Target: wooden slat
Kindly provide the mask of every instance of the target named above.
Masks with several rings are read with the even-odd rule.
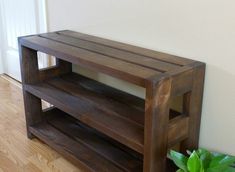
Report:
[[[188,137],[189,131],[189,117],[186,117],[183,115],[180,116],[173,119],[169,122],[168,131],[168,147],[170,147],[182,141]]]
[[[90,103],[81,98],[76,97],[56,88],[44,83],[40,84],[32,85],[25,85],[26,90],[52,104],[76,118],[80,120],[86,124],[95,128],[98,130],[103,132],[114,139],[141,153],[143,152],[143,127],[131,121],[124,118],[120,118],[120,116],[113,115],[106,112],[95,107]]]
[[[60,78],[56,78],[48,81],[47,83],[53,86],[54,87],[64,91],[76,97],[80,97],[81,98],[85,101],[89,102],[95,107],[103,111],[116,116],[123,117],[132,121],[134,121],[138,124],[142,124],[143,126],[144,116],[144,112],[141,111],[134,108],[132,108],[126,104],[121,103],[110,98],[108,98],[101,94],[97,94],[97,92],[85,89],[82,85],[74,84]]]
[[[113,164],[108,161],[104,158],[93,151],[89,149],[80,143],[77,142],[71,139],[67,136],[63,134],[59,131],[45,122],[46,123],[40,123],[29,128],[32,133],[40,139],[42,140],[61,154],[73,163],[77,165],[85,171],[90,172],[108,172],[112,171],[116,172],[120,172],[124,171],[120,169]]]
[[[108,98],[112,99],[127,105],[133,108],[135,108],[143,112],[144,112],[145,102],[145,100],[136,96],[132,95],[117,89],[111,87],[96,81],[81,75],[73,73],[69,73],[71,74],[61,76],[61,78],[69,82],[74,83],[78,85],[80,85],[88,90],[93,91],[94,91],[99,94],[101,94]]]
[[[133,107],[108,97],[96,92],[96,90],[87,89],[86,85],[82,81],[79,86],[79,84],[75,84],[65,80],[69,75],[64,75],[63,79],[59,78],[55,78],[43,83],[32,85],[25,85],[26,90],[52,104],[88,125],[95,128],[116,140],[126,145],[139,153],[143,153],[144,123],[144,113],[137,108],[133,108]],[[179,132],[180,129],[184,129],[186,125],[186,122],[182,122],[176,123],[170,123],[169,128],[169,136],[168,144],[170,145],[180,138],[185,138],[185,132]],[[170,116],[174,117],[176,116],[172,110]],[[177,135],[173,135],[173,133],[177,132],[179,133]],[[93,81],[94,85],[95,86],[96,81]]]
[[[62,75],[67,73],[71,73],[72,71],[72,64],[68,62],[64,61],[60,59],[57,59],[56,65],[41,69],[39,73],[40,81],[43,81],[47,79]]]
[[[67,114],[57,109],[54,109],[49,111],[46,115],[55,115],[49,121],[49,123],[62,132],[68,136],[72,138],[78,142],[84,145],[106,159],[125,171],[142,171],[142,167],[143,163],[139,160],[136,159],[132,156],[126,152],[115,146],[103,137],[103,134],[99,133],[88,127],[84,125],[75,119],[69,118]]]
[[[193,63],[195,61],[188,59],[184,58],[173,55],[168,54],[148,49],[135,46],[106,39],[98,37],[85,34],[77,32],[67,30],[57,32],[63,35],[74,37],[88,41],[101,44],[107,46],[114,48],[117,48],[121,50],[137,54],[150,57],[155,59],[174,64],[183,66],[186,65]]]
[[[173,97],[180,96],[186,93],[191,91],[193,86],[193,69],[190,67],[182,67],[182,68],[175,71],[173,75],[172,73],[172,85],[171,96]]]
[[[115,89],[95,81],[74,73],[66,75],[63,75],[54,79],[47,81],[47,83],[68,93],[77,97],[81,97],[87,101],[92,103],[96,107],[103,110],[108,112],[110,114],[116,115],[133,121],[142,126],[144,126],[144,100],[142,99]],[[170,119],[174,118],[181,114],[173,110],[170,110]],[[103,91],[99,90],[102,89]]]
[[[149,78],[148,80],[154,82],[162,80],[164,78],[171,78],[172,82],[171,91],[171,96],[172,98],[183,95],[184,94],[191,91],[193,86],[193,65],[188,65],[190,66],[186,66],[176,69],[176,70],[163,73],[160,75],[156,75]]]
[[[26,37],[20,40],[20,43],[23,45],[31,48],[57,57],[70,62],[81,65],[100,72],[106,73],[113,76],[123,79],[141,86],[145,86],[145,79],[157,74],[160,72],[130,63],[99,54],[82,49],[71,46],[44,38],[37,36],[30,37]]]
[[[60,76],[63,80],[67,81],[67,82],[76,84],[78,86],[82,87],[90,92],[94,92],[98,94],[98,96],[101,95],[106,97],[106,99],[111,99],[121,103],[139,111],[145,113],[145,100],[141,98],[135,96],[122,91],[111,87],[86,77],[75,73],[71,73],[69,74]],[[144,116],[141,117],[137,115],[135,115],[134,119],[131,119],[139,122],[137,123],[144,124]],[[171,119],[182,114],[171,109],[170,109],[170,119]]]
[[[125,51],[115,48],[92,42],[81,39],[78,38],[80,37],[70,37],[62,34],[54,33],[48,33],[40,35],[40,36],[44,38],[45,38],[62,43],[87,50],[96,53],[111,57],[115,59],[119,59],[123,61],[124,61],[148,68],[158,71],[163,72],[175,70],[179,68],[179,65],[177,65],[157,60],[157,59],[150,58],[146,56],[141,55]]]
[[[49,118],[49,122],[55,127],[59,129],[64,133],[70,137],[71,137],[87,146],[91,149],[102,155],[114,163],[122,168],[129,167],[129,165],[134,166],[129,164],[134,158],[128,155],[127,155],[121,151],[116,148],[108,146],[106,140],[111,143],[110,139],[103,134],[97,132],[91,128],[87,127],[83,124],[76,120],[76,125],[71,123],[75,123],[74,119],[70,118],[62,111],[58,109],[54,108],[45,113],[46,116],[52,116],[52,119]],[[189,117],[183,116],[183,115],[177,117],[170,121],[168,128],[168,146],[169,148],[179,142],[185,139],[188,135],[189,121]],[[132,162],[139,167],[142,165],[137,161]],[[112,141],[111,145],[115,145],[119,146],[119,144]],[[117,155],[114,157],[109,157],[111,153],[111,155]]]

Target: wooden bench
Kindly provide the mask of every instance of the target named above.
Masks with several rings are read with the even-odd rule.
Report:
[[[170,166],[167,162],[167,150],[178,143],[182,152],[188,149],[194,149],[198,147],[198,143],[201,113],[205,68],[205,64],[200,62],[163,53],[80,33],[71,31],[59,31],[57,32],[28,36],[19,38],[19,45],[24,99],[28,138],[36,137],[42,140],[85,171],[106,172],[133,171],[156,172],[171,171]],[[143,99],[72,72],[72,63],[94,71],[103,73],[140,86],[146,88],[146,98]],[[40,70],[38,69],[37,52],[42,52],[56,57],[56,66]],[[182,113],[170,109],[170,100],[177,96],[183,96]],[[41,100],[45,100],[53,105],[53,107],[42,111]]]

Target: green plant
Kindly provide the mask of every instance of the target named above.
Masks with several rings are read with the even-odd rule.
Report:
[[[235,157],[233,156],[225,155],[223,154],[210,152],[204,149],[199,149],[192,152],[188,151],[189,157],[186,156],[178,152],[171,150],[169,154],[169,158],[174,161],[175,165],[179,168],[176,172],[235,172],[235,169],[230,166],[235,163]]]

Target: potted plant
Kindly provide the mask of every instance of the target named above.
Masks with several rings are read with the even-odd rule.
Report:
[[[199,149],[192,152],[188,151],[186,152],[190,155],[188,157],[180,153],[173,150],[170,151],[169,155],[168,155],[170,159],[174,161],[175,165],[179,168],[176,172],[235,172],[235,168],[230,167],[235,163],[235,157],[223,154],[211,152],[204,149]]]

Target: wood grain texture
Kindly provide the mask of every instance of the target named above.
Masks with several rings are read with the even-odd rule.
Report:
[[[100,131],[126,145],[139,153],[143,153],[144,141],[144,113],[142,103],[138,108],[136,103],[141,101],[133,96],[110,87],[103,85],[102,90],[107,93],[104,96],[99,90],[95,89],[97,85],[101,85],[96,81],[92,80],[73,73],[71,74],[67,74],[60,77],[56,77],[39,84],[29,85],[25,86],[26,90],[34,95],[52,103],[52,104],[68,113],[74,117],[80,120],[84,123]],[[168,145],[178,142],[177,138],[181,139],[186,137],[188,120],[180,119],[174,121],[175,114],[170,113],[170,117],[169,118],[173,120],[168,126]],[[125,98],[132,101],[135,106],[131,106],[125,103],[124,98],[118,98],[121,94],[125,94]],[[110,90],[112,94],[108,94],[106,90]],[[72,74],[73,81],[70,80]],[[171,133],[179,133],[176,135]],[[180,132],[181,129],[184,132]]]
[[[54,56],[69,62],[80,65],[84,67],[116,77],[141,86],[145,86],[145,81],[153,76],[158,75],[165,72],[173,72],[185,66],[188,66],[196,61],[150,50],[105,39],[89,35],[74,32],[70,31],[60,31],[62,32],[45,33],[45,34],[23,37],[19,38],[19,43],[32,49],[46,53]]]
[[[67,157],[72,150],[73,156],[78,157],[74,161],[80,160],[84,167],[89,169],[86,171],[142,171],[142,161],[137,159],[133,156],[125,151],[116,146],[117,144],[110,143],[110,139],[106,139],[106,137],[102,133],[98,132],[75,119],[70,117],[65,113],[57,109],[52,109],[47,111],[45,115],[49,118],[47,122],[43,122],[32,127],[37,136],[38,133],[40,137],[46,137],[47,139],[41,138],[46,141],[50,139],[50,144],[56,144],[52,146]],[[75,143],[78,146],[74,146]],[[62,131],[63,135],[60,134]]]
[[[75,166],[65,159],[59,154],[42,142],[37,139],[29,140],[27,137],[24,108],[22,91],[19,83],[12,83],[4,79],[0,76],[0,140],[0,171],[3,172],[81,172],[81,169]],[[6,76],[3,77],[6,78]]]
[[[48,146],[37,139],[36,138],[32,140],[27,139],[27,133],[25,129],[26,125],[25,120],[23,104],[23,97],[21,88],[19,83],[11,83],[0,76],[0,97],[1,95],[0,104],[1,104],[0,109],[0,153],[0,171],[7,172],[72,172],[82,172],[82,169],[74,165]],[[119,161],[124,160],[125,156],[120,155]],[[168,168],[168,172],[173,171],[171,168],[170,162]],[[94,139],[98,136],[91,137],[86,139]],[[54,126],[59,121],[54,121]],[[100,146],[105,146],[107,143],[103,145]],[[126,163],[125,161],[121,163]]]
[[[41,100],[33,95],[25,91],[25,89],[24,85],[27,84],[31,84],[39,82],[40,80],[39,72],[38,67],[38,62],[37,53],[36,51],[23,46],[19,46],[20,61],[21,69],[22,80],[23,86],[23,90],[25,113],[27,126],[28,136],[29,138],[33,138],[33,136],[28,127],[31,125],[39,122],[42,121],[43,117],[42,118]]]
[[[145,117],[144,148],[144,171],[148,172],[165,171],[166,167],[166,159],[168,139],[168,135],[169,111],[169,100],[171,96],[171,87],[172,82],[171,78],[166,78],[155,82],[149,81],[148,86],[146,92],[146,103],[145,107],[146,111]]]
[[[167,160],[167,149],[178,144],[183,152],[187,149],[197,148],[198,144],[203,89],[205,70],[205,64],[196,61],[154,51],[93,36],[69,31],[56,32],[29,36],[19,38],[24,98],[28,131],[31,139],[31,132],[64,155],[73,162],[87,171],[127,171],[133,171],[132,166],[133,161],[129,158],[126,164],[116,158],[114,149],[103,150],[102,145],[108,146],[104,141],[98,146],[82,135],[88,131],[83,131],[78,127],[74,128],[79,134],[71,129],[70,122],[66,124],[59,120],[55,123],[46,122],[46,117],[40,108],[40,99],[47,101],[70,116],[93,129],[97,130],[98,135],[102,134],[121,150],[142,161],[144,172],[169,171]],[[99,72],[142,86],[146,89],[146,98],[142,99],[119,90],[107,86],[82,76],[72,73],[72,63]],[[57,63],[55,67],[42,70],[38,70],[36,54],[38,50],[57,57]],[[182,113],[176,112],[170,109],[170,101],[179,96],[183,97]],[[112,163],[106,162],[100,155],[109,159]],[[89,149],[84,148],[85,144]],[[88,154],[85,158],[85,151]],[[135,171],[141,169],[137,167]]]
[[[50,67],[42,69],[43,70],[39,70],[39,77],[40,81],[43,81],[48,79],[51,78],[61,75],[72,72],[72,64],[69,62],[56,58],[56,62],[55,66]]]
[[[179,65],[180,66],[182,66],[190,64],[194,62],[193,60],[188,59],[172,55],[160,52],[156,52],[156,51],[144,48],[131,45],[115,41],[102,38],[94,36],[68,30],[64,31],[59,31],[58,33],[62,35],[66,35],[72,37],[78,38],[84,40],[96,43],[110,47],[119,49],[125,51],[130,52],[135,54],[139,54],[145,56],[166,62]]]
[[[145,78],[147,78],[160,72],[130,63],[109,57],[79,48],[78,48],[58,42],[53,41],[48,39],[37,36],[32,37],[27,37],[21,40],[21,44],[31,48],[57,57],[70,62],[101,72],[135,83],[135,84],[143,86]]]
[[[88,149],[81,144],[71,139],[59,131],[49,125],[45,123],[41,123],[37,125],[36,126],[30,127],[30,131],[50,146],[60,153],[69,160],[75,164],[79,165],[82,170],[88,172],[109,172],[107,171],[121,172],[121,170],[116,167],[103,158],[103,157],[99,156],[92,151]]]
[[[65,116],[61,115],[61,118],[55,118],[51,120],[49,120],[49,123],[56,128],[64,132],[65,134],[84,145],[106,159],[120,168],[125,170],[128,171],[132,170],[133,171],[142,171],[142,162],[141,158],[139,159],[136,158],[130,154],[127,153],[127,148],[124,150],[119,148],[118,143],[116,142],[110,142],[110,139],[103,134],[94,130],[91,128],[86,126],[80,122],[73,119],[68,119],[68,116]]]
[[[199,141],[200,125],[201,119],[202,103],[204,86],[205,68],[205,64],[199,62],[194,64],[193,79],[193,86],[192,91],[188,94],[187,94],[185,98],[186,100],[184,103],[184,113],[189,116],[189,127],[190,125],[189,132],[189,137],[181,143],[181,151],[185,153],[187,149],[193,150],[198,148]]]
[[[78,37],[69,37],[61,34],[55,33],[46,33],[48,34],[43,34],[39,36],[45,38],[59,42],[79,48],[80,48],[100,54],[116,59],[117,59],[131,63],[161,72],[164,72],[173,70],[178,69],[179,65],[169,63],[161,61],[156,59],[145,57],[142,55],[137,54],[129,52],[106,46],[101,44],[95,43],[81,39]]]
[[[142,153],[143,145],[143,132],[142,127],[124,118],[121,118],[117,116],[113,115],[98,108],[93,106],[90,102],[84,101],[80,98],[72,96],[49,85],[41,84],[36,86],[28,85],[26,86],[26,90],[41,98],[49,102],[75,117],[76,118],[93,127],[99,130],[104,132],[111,137],[115,138],[121,142],[126,144],[136,150]]]

